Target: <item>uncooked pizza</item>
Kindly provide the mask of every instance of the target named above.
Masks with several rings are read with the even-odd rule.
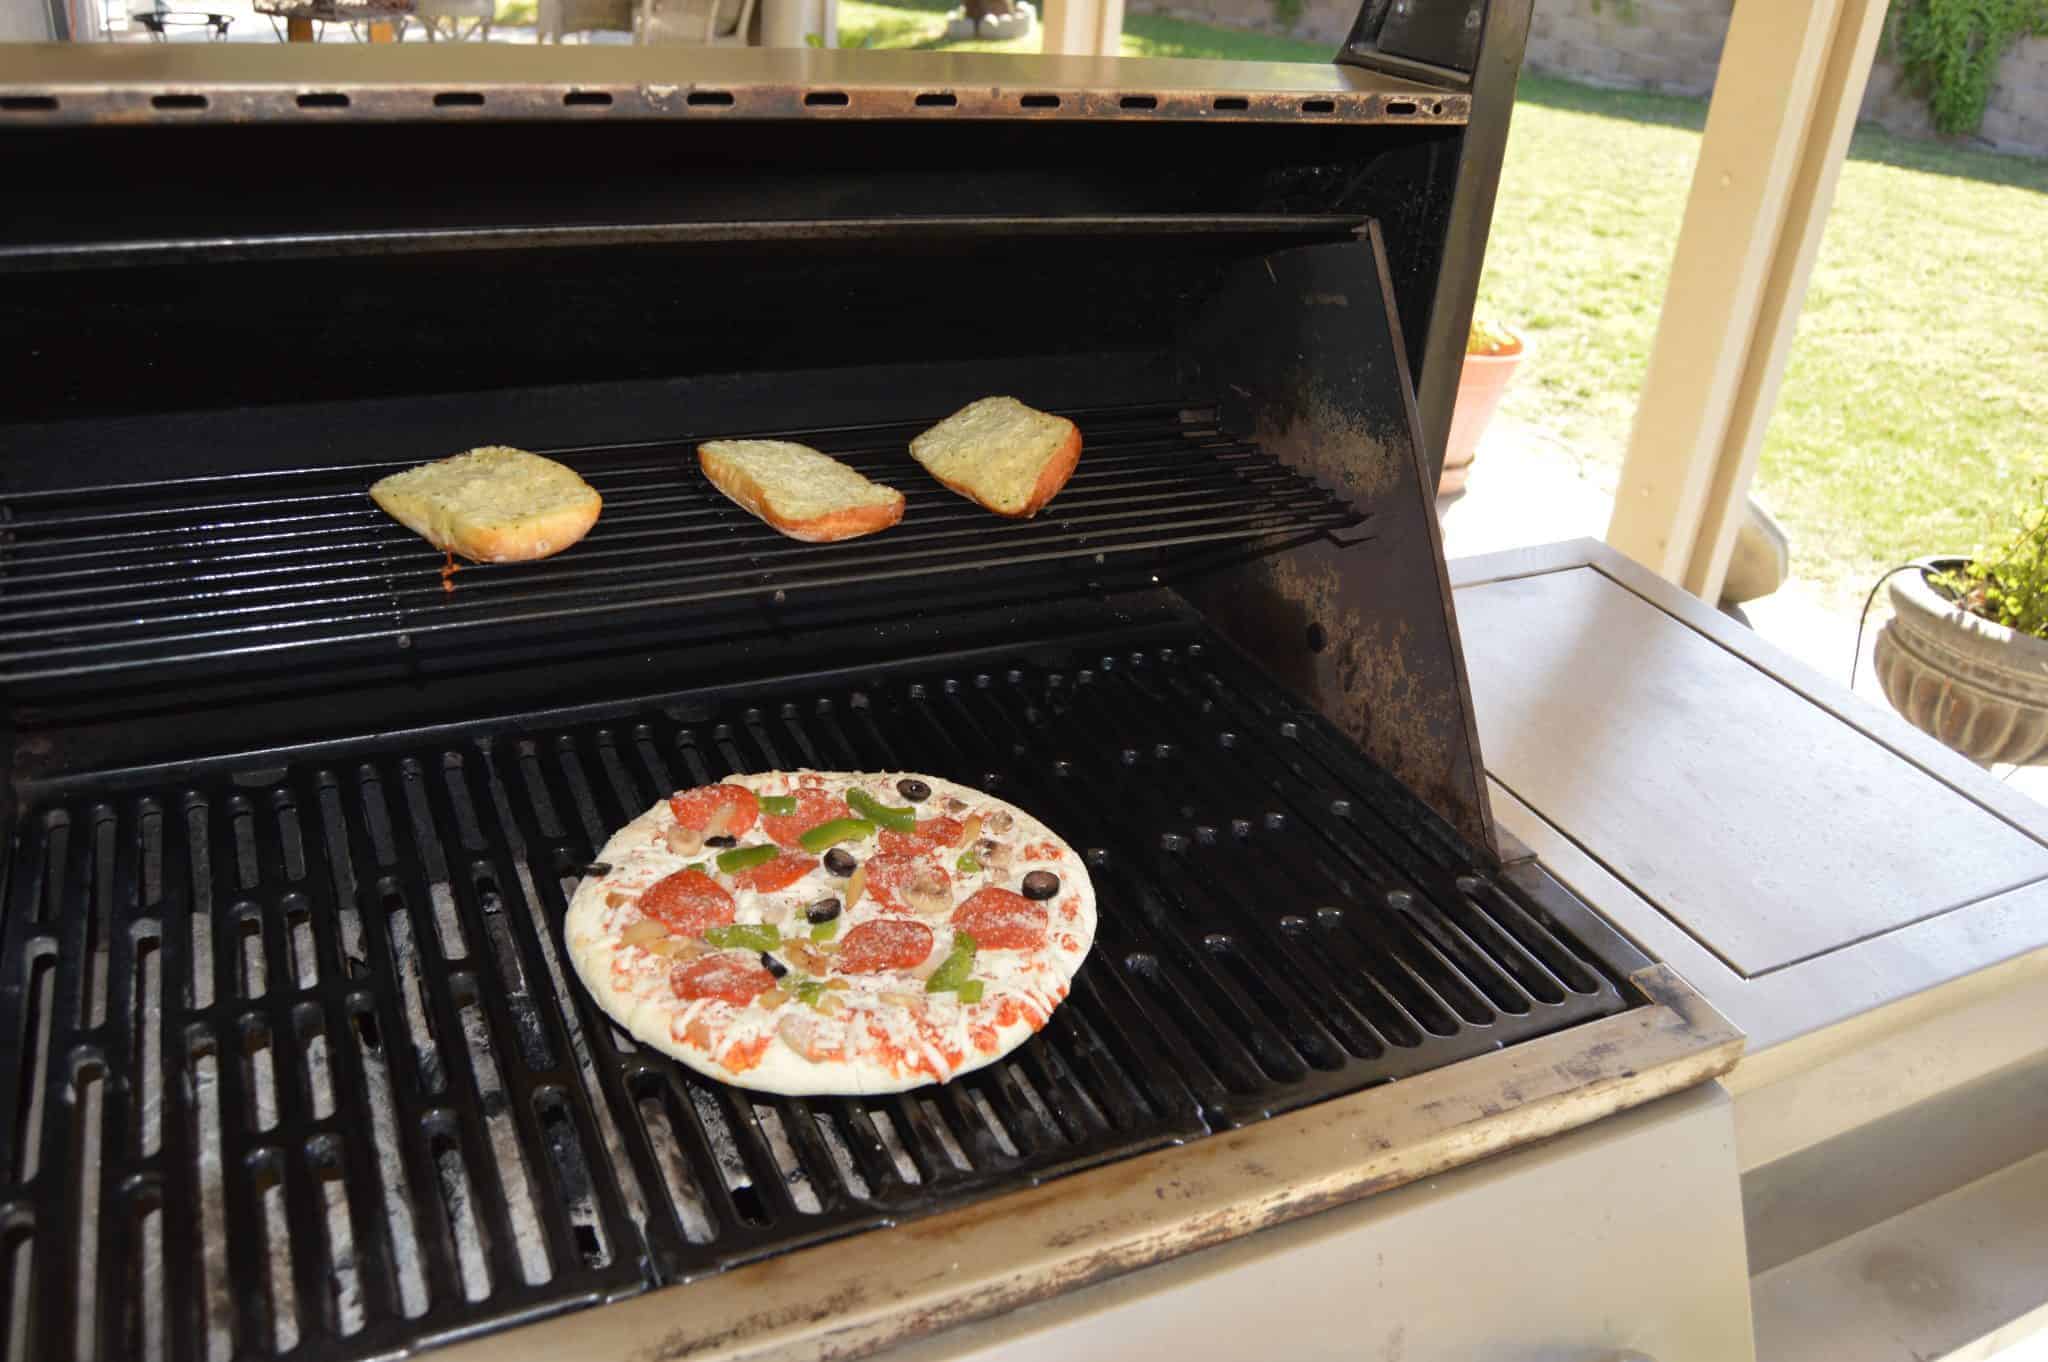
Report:
[[[573,897],[565,924],[569,951],[582,980],[607,1013],[639,1040],[714,1078],[758,1091],[792,1095],[895,1092],[956,1077],[999,1059],[1047,1024],[1092,944],[1096,914],[1093,888],[1079,856],[1044,824],[1002,799],[928,775],[802,771],[743,775],[675,794],[614,834]]]

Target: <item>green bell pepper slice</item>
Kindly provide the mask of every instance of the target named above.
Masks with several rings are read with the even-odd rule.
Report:
[[[736,924],[711,927],[704,934],[704,939],[713,946],[723,949],[744,949],[759,952],[769,951],[780,946],[782,941],[779,929],[773,924]]]
[[[773,843],[754,846],[734,848],[721,852],[716,859],[716,864],[721,872],[730,874],[763,864],[774,859],[781,851]]]
[[[946,958],[927,980],[926,987],[928,993],[955,991],[968,981],[977,949],[977,943],[971,934],[960,932],[955,935],[951,950]]]
[[[855,787],[847,793],[846,802],[855,813],[879,826],[900,832],[914,832],[917,824],[916,811],[908,806],[890,806],[882,804],[865,791]]]
[[[848,818],[833,820],[816,825],[802,833],[798,840],[803,850],[814,853],[821,853],[837,843],[862,840],[874,834],[876,824],[865,819]]]

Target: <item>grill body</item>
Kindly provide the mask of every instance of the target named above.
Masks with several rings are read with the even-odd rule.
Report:
[[[0,59],[1,127],[34,207],[0,227],[0,344],[17,376],[0,478],[0,674],[7,730],[0,994],[0,1358],[380,1358],[673,1285],[704,1292],[747,1264],[912,1222],[1645,1010],[1693,1035],[1643,958],[1532,864],[1505,866],[1494,841],[1434,517],[1428,429],[1469,310],[1504,103],[1476,109],[1527,7],[1370,7],[1330,68],[595,49],[249,54],[197,49]],[[922,768],[1018,800],[1085,852],[1103,904],[1099,943],[1049,1028],[1005,1061],[945,1087],[888,1099],[766,1100],[702,1081],[618,1033],[565,971],[560,917],[578,874],[612,830],[676,787],[790,766]],[[556,452],[605,494],[598,529],[558,559],[453,573],[362,495],[386,471],[489,442]],[[1036,521],[999,522],[931,484],[903,455],[908,436],[970,399],[1002,391],[1076,418],[1087,444],[1076,478]],[[845,546],[787,542],[708,492],[690,455],[702,438],[799,437],[907,490],[904,525]],[[1698,1082],[1724,1036],[1668,1072]]]

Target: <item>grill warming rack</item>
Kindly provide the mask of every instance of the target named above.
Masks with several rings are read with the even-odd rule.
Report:
[[[907,441],[931,421],[779,432],[815,445],[907,494],[905,522],[882,535],[828,546],[791,541],[725,501],[696,469],[695,439],[547,451],[579,470],[606,499],[593,533],[563,555],[536,564],[465,565],[444,588],[442,555],[379,511],[365,493],[374,479],[448,450],[392,463],[13,494],[0,527],[0,685],[158,675],[176,669],[402,650],[567,620],[599,621],[724,606],[790,611],[849,587],[874,594],[964,575],[991,582],[1000,570],[1153,573],[1232,549],[1262,550],[1356,528],[1365,518],[1331,492],[1216,424],[1214,410],[1159,405],[1074,411],[1087,445],[1077,472],[1055,502],[1032,522],[1002,521],[943,488],[907,456]]]
[[[1210,635],[1193,627],[1137,651],[921,675],[914,663],[861,690],[759,690],[749,704],[677,700],[603,721],[378,740],[292,757],[71,780],[26,794],[0,958],[0,1090],[15,1107],[0,1124],[0,1356],[356,1359],[488,1330],[890,1223],[1449,1063],[1627,1006],[1576,932],[1600,932],[1463,863],[1447,830],[1328,726]],[[559,925],[578,867],[615,827],[668,791],[737,770],[792,766],[926,769],[1018,799],[1085,852],[1103,904],[1097,946],[1047,1030],[1001,1063],[937,1090],[873,1099],[769,1100],[704,1082],[616,1032],[567,973]]]

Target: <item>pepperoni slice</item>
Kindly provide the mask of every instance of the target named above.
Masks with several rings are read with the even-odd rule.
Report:
[[[952,915],[953,926],[973,936],[980,950],[1029,950],[1043,947],[1047,938],[1049,914],[1046,907],[1010,890],[990,886],[979,890],[964,901]]]
[[[930,955],[934,942],[934,933],[922,923],[897,919],[879,919],[860,924],[847,933],[838,956],[838,965],[843,972],[870,974],[911,968],[921,963]]]
[[[769,839],[783,846],[795,846],[804,832],[823,823],[854,816],[843,799],[818,788],[804,787],[792,792],[797,810],[790,814],[764,814],[761,822]]]
[[[919,855],[884,852],[871,857],[866,863],[865,890],[884,907],[901,911],[916,911],[904,898],[905,890],[914,882],[927,881],[935,891],[942,891],[950,901],[952,889],[951,876],[932,859]]]
[[[764,894],[779,891],[800,880],[819,865],[817,857],[782,850],[775,859],[733,874],[733,882],[740,888]]]
[[[949,817],[941,816],[919,821],[914,832],[906,833],[884,828],[878,836],[882,851],[904,855],[925,854],[955,845],[964,831],[964,824]]]
[[[731,895],[703,871],[686,869],[667,876],[648,887],[640,896],[639,907],[643,913],[661,921],[673,931],[689,936],[700,935],[711,927],[733,923],[736,908]]]
[[[716,999],[738,1006],[745,1006],[775,984],[774,976],[751,955],[740,952],[719,952],[688,963],[678,963],[671,972],[671,988],[678,998],[685,1000]]]
[[[751,790],[733,784],[718,784],[699,787],[673,794],[669,802],[673,816],[680,825],[708,836],[739,836],[753,827],[759,815],[758,799]]]

